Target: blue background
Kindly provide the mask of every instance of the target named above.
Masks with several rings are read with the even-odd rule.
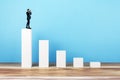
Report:
[[[112,62],[120,62],[120,0],[0,0],[0,62],[21,62],[21,28],[25,28],[26,22],[26,15],[25,13],[27,8],[31,9],[33,13],[32,15],[31,24],[33,36],[33,62],[38,62],[38,40],[42,40],[46,39],[50,40],[50,61],[51,63],[56,61],[56,50],[66,50],[67,52],[67,62],[72,62],[73,57],[83,57],[86,63],[87,62],[91,61]]]

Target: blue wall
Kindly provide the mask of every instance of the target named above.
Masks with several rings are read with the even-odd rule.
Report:
[[[33,62],[38,62],[38,40],[41,39],[46,39],[50,40],[50,62],[55,62],[56,59],[55,54],[56,50],[64,49],[67,50],[67,62],[72,62],[72,58],[75,57],[84,57],[86,63],[87,62],[92,61],[113,62],[120,62],[120,0],[0,0],[0,62],[20,62],[21,60],[21,29],[25,27],[26,23],[26,15],[25,13],[27,8],[31,9],[33,13],[32,15],[31,24],[33,35]]]

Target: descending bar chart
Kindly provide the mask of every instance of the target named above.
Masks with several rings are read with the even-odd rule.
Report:
[[[21,59],[22,57],[21,62],[21,67],[24,68],[31,68],[32,66],[32,30],[30,29],[22,29],[21,34],[22,32],[21,36],[22,34],[21,44],[22,46],[21,53],[22,51],[21,55],[22,53]],[[49,40],[39,40],[39,68],[48,68],[49,66]],[[56,67],[61,68],[66,68],[66,50],[56,50]],[[73,67],[76,68],[84,68],[84,58],[80,57],[76,57],[74,58],[73,59]],[[101,63],[99,62],[90,62],[90,68],[101,68]]]
[[[20,62],[22,62],[21,66],[24,68],[31,68],[32,64],[32,31],[29,29],[22,29],[22,33],[21,31],[22,35],[21,33],[22,37],[22,43],[21,41],[22,45],[22,52],[21,50],[22,54],[22,61]]]

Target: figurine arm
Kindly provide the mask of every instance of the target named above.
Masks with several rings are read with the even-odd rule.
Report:
[[[31,9],[30,11],[30,15],[32,15]]]

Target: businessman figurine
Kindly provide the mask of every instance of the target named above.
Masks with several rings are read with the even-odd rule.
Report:
[[[26,16],[27,14],[27,22],[26,27],[27,29],[31,29],[30,26],[30,21],[32,13],[30,9],[27,9]]]

